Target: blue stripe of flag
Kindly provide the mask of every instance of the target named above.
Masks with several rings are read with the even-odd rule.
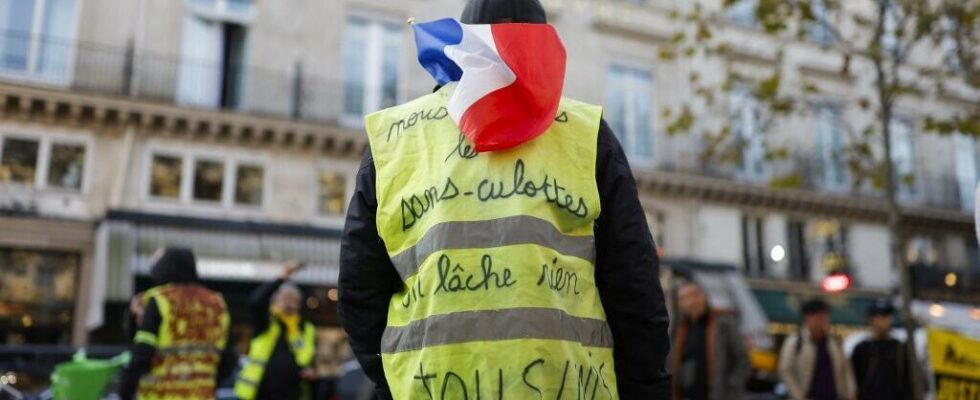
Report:
[[[463,73],[462,69],[453,61],[446,56],[445,47],[460,44],[463,39],[463,28],[457,20],[447,18],[431,22],[413,25],[418,53],[418,59],[421,64],[441,86],[453,81],[459,81]]]

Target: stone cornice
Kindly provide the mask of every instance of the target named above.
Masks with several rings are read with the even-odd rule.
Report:
[[[183,136],[195,140],[247,145],[276,145],[286,147],[312,149],[327,155],[342,157],[359,157],[367,144],[366,136],[360,132],[339,127],[334,124],[321,124],[228,111],[196,109],[169,104],[74,92],[58,89],[0,83],[0,116],[6,119],[28,121],[99,129],[137,125],[142,133],[165,136]]]
[[[24,216],[0,215],[0,226],[4,227],[5,234],[0,239],[0,245],[36,248],[89,251],[93,242],[94,225],[90,222],[82,221]]]
[[[782,211],[787,213],[886,224],[888,217],[887,203],[883,200],[821,192],[782,189],[776,190],[770,188],[722,179],[671,172],[649,172],[639,171],[635,174],[640,193],[684,199],[693,199],[745,208],[762,208]],[[972,216],[962,212],[929,208],[903,207],[903,227],[910,231],[974,232]]]

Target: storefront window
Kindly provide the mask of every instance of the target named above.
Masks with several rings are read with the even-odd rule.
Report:
[[[182,162],[181,158],[172,156],[154,155],[152,161],[150,183],[150,195],[154,197],[176,199],[180,197],[180,191],[182,175]]]
[[[72,315],[76,290],[76,278],[78,270],[78,255],[73,253],[54,252],[0,247],[0,343],[7,344],[40,343],[67,343],[70,337]]]
[[[4,138],[2,146],[2,153],[0,153],[0,182],[5,183],[15,183],[27,185],[33,185],[35,181],[35,176],[38,162],[39,142],[35,140],[11,138]]]

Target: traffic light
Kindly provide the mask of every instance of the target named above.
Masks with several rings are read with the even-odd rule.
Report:
[[[852,278],[849,272],[839,270],[831,273],[824,277],[821,283],[822,289],[827,292],[834,293],[841,292],[848,289],[852,283]]]

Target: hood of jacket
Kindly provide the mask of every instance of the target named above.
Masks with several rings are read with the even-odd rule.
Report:
[[[465,24],[523,23],[537,23],[542,24],[547,23],[546,13],[541,3],[537,0],[470,0],[466,6],[461,16],[460,21]]]
[[[155,285],[198,283],[200,279],[199,278],[196,267],[196,260],[193,251],[187,248],[175,247],[169,247],[164,249],[151,268],[151,277]]]

